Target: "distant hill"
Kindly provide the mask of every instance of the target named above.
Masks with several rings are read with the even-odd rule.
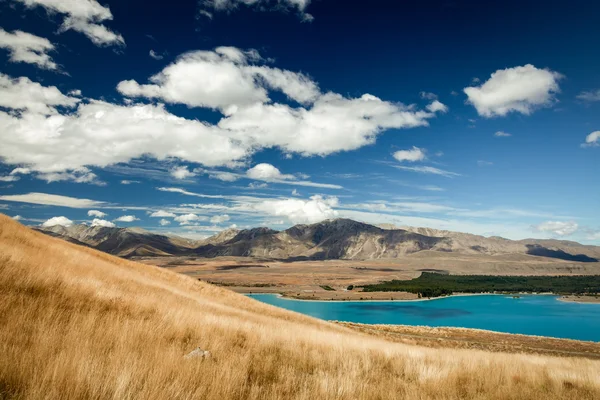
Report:
[[[296,225],[284,231],[277,231],[263,227],[244,230],[229,229],[207,239],[197,241],[176,236],[162,235],[135,228],[111,228],[76,225],[68,227],[56,226],[49,228],[37,228],[42,232],[122,257],[180,255],[195,255],[201,257],[236,256],[258,257],[291,260],[305,260],[348,259],[354,260],[375,259],[392,259],[423,251],[494,255],[521,254],[580,262],[597,262],[600,258],[600,247],[584,245],[570,241],[530,239],[515,241],[497,237],[486,237],[465,233],[437,230],[429,228],[384,228],[347,219],[335,219],[308,225]]]

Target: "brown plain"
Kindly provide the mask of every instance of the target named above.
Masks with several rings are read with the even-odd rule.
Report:
[[[227,290],[170,271],[121,259],[37,233],[0,214],[0,398],[19,399],[395,399],[600,399],[600,361],[576,357],[564,358],[545,356],[486,352],[472,349],[434,349],[402,343],[272,307]],[[199,346],[213,354],[210,359],[183,359],[184,355]]]
[[[280,293],[287,297],[310,300],[409,300],[417,298],[415,294],[400,292],[375,292],[365,293],[357,289],[350,291],[344,290],[350,285],[357,286],[395,279],[404,280],[416,278],[424,271],[465,275],[470,274],[495,275],[599,275],[599,263],[583,263],[519,254],[488,255],[447,253],[434,251],[423,251],[394,259],[306,261],[284,262],[275,260],[244,257],[199,258],[195,257],[138,257],[135,261],[167,268],[173,271],[201,280],[223,286],[240,293]],[[324,290],[322,286],[330,286],[334,291]]]

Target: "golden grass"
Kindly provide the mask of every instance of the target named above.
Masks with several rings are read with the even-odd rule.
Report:
[[[39,234],[0,214],[0,398],[33,399],[335,399],[549,399],[600,399],[600,363],[594,360],[494,353],[473,350],[431,349],[391,342],[260,303],[241,295],[158,268],[127,261]],[[214,356],[208,360],[184,359],[184,355],[198,346],[211,351]]]

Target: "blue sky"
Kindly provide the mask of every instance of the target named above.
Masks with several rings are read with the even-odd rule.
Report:
[[[119,1],[13,0],[0,2],[0,211],[30,225],[83,223],[110,226],[135,226],[197,238],[231,227],[269,226],[276,229],[343,216],[370,223],[421,226],[511,238],[552,237],[600,245],[600,189],[597,176],[600,164],[600,60],[595,49],[600,37],[596,18],[600,5],[582,1],[514,2],[429,1],[425,4],[387,1],[357,2],[294,0]]]

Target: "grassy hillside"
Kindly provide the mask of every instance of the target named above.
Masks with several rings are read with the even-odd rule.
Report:
[[[600,398],[600,362],[575,358],[570,359],[483,352],[474,350],[430,349],[390,342],[328,323],[275,308],[220,288],[165,270],[124,260],[37,233],[0,214],[0,398],[39,399],[237,399],[397,399],[537,399],[541,398],[584,399]],[[184,355],[198,346],[211,351],[213,356],[208,360],[184,359]]]

